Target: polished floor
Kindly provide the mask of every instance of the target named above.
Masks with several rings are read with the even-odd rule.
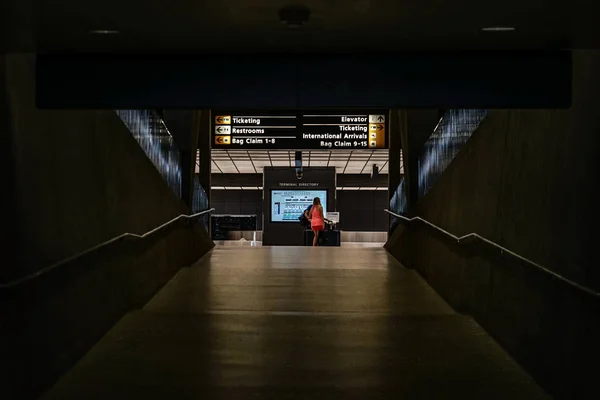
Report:
[[[195,265],[181,270],[145,307],[124,317],[44,398],[51,399],[413,399],[548,399],[532,379],[470,318],[456,313],[413,271],[404,268],[381,248],[305,247],[224,247],[215,248]]]
[[[258,247],[262,246],[262,241],[247,240],[244,239],[240,240],[225,240],[215,241],[216,246],[225,246],[232,247],[230,246],[239,247],[248,247],[246,246],[254,247]],[[380,248],[384,246],[385,242],[341,242],[339,247],[355,247],[366,248],[364,247],[373,248]]]

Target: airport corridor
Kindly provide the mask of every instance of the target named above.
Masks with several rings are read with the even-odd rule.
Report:
[[[128,314],[117,323],[92,350],[45,395],[43,399],[312,399],[544,399],[549,398],[536,384],[470,317],[455,313],[415,271],[404,268],[382,248],[313,247],[223,247],[217,246],[192,266],[184,268],[142,309]]]

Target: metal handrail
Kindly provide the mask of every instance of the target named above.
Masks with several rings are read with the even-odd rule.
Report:
[[[6,289],[17,286],[47,273],[63,265],[94,252],[98,250],[126,238],[144,239],[182,219],[194,219],[211,212],[215,210],[214,207],[195,214],[188,215],[182,214],[143,234],[125,233],[83,251],[60,261],[29,275],[23,277],[9,282],[0,284],[0,289]]]
[[[419,221],[456,241],[458,243],[464,242],[465,240],[474,238],[480,240],[485,243],[500,250],[500,254],[507,254],[522,261],[555,278],[587,294],[600,299],[600,293],[562,276],[544,267],[539,264],[520,255],[498,244],[475,233],[470,233],[466,235],[459,237],[420,217],[409,218],[398,214],[387,209],[383,210],[393,216],[407,222]]]

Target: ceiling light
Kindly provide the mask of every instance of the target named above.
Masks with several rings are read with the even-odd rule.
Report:
[[[297,28],[308,22],[311,12],[309,8],[304,5],[289,5],[284,7],[279,10],[279,17],[281,22],[291,28]]]
[[[110,35],[119,34],[120,32],[116,30],[91,30],[90,32],[91,34],[102,35]]]
[[[482,31],[491,32],[505,32],[514,31],[515,29],[514,27],[502,26],[498,26],[494,27],[488,27],[482,28]]]

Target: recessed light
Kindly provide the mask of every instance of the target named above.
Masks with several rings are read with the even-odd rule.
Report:
[[[120,32],[116,30],[91,30],[90,32],[91,34],[102,35],[110,35],[119,34]]]
[[[503,32],[514,31],[515,29],[514,27],[502,26],[499,26],[495,27],[488,27],[482,28],[482,31],[491,32]]]

